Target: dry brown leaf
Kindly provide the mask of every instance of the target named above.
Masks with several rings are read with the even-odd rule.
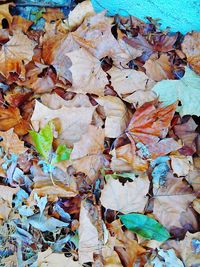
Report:
[[[33,189],[28,200],[30,203],[32,202],[34,198],[34,194],[37,193],[37,195],[41,197],[43,196],[47,196],[49,201],[50,201],[54,202],[58,200],[59,197],[67,197],[65,198],[75,197],[78,193],[75,188],[72,188],[67,185],[64,185],[64,184],[60,182],[56,182],[56,183],[54,186],[50,180],[50,176],[48,181],[42,181],[35,184]]]
[[[108,82],[106,73],[102,70],[101,66],[101,62],[96,58],[94,57],[84,49],[82,48],[81,48],[66,54],[70,59],[72,63],[70,70],[72,74],[72,88],[69,90],[77,93],[81,93],[85,94],[90,93],[100,96],[104,96],[104,88],[105,86]]]
[[[163,54],[158,58],[157,54],[155,55],[153,55],[145,62],[144,67],[146,70],[146,72],[147,76],[156,81],[160,81],[164,79],[173,79],[172,67],[171,66],[169,60],[169,56],[165,54]]]
[[[5,132],[1,132],[0,130],[0,135],[3,139],[4,140],[0,142],[0,147],[1,145],[4,149],[6,153],[22,154],[23,153],[28,149],[24,147],[24,142],[20,141],[17,135],[13,131],[13,129],[11,129]]]
[[[146,250],[137,243],[137,241],[132,239],[128,237],[128,234],[123,232],[122,229],[122,225],[120,221],[121,220],[116,220],[109,224],[108,223],[108,228],[112,235],[115,235],[117,239],[121,244],[116,244],[115,249],[116,253],[117,252],[120,259],[123,264],[123,266],[130,267],[134,266],[134,264],[139,256],[146,252]]]
[[[27,20],[24,18],[20,16],[13,16],[12,21],[12,30],[20,30],[24,33],[26,33],[30,27],[33,23],[33,21]]]
[[[77,172],[81,172],[86,174],[92,182],[96,179],[99,174],[100,169],[103,167],[103,158],[102,153],[98,153],[98,154],[86,156],[82,158],[74,160],[73,162],[73,166]]]
[[[20,112],[18,108],[11,107],[5,108],[0,107],[0,130],[2,131],[6,131],[15,126],[20,122],[21,118]]]
[[[108,72],[108,73],[111,77],[111,83],[114,89],[118,94],[119,96],[123,96],[125,94],[130,94],[138,90],[143,90],[143,91],[147,89],[147,83],[149,79],[145,74],[145,73],[131,69],[121,69],[114,67],[112,67]]]
[[[79,221],[80,223],[78,232],[79,234],[79,262],[82,264],[88,262],[94,262],[93,254],[98,252],[100,248],[99,246],[98,233],[97,229],[92,223],[89,216],[89,211],[87,205],[83,202],[82,201],[81,206]]]
[[[70,30],[80,25],[87,16],[95,14],[93,7],[91,3],[92,2],[88,0],[78,4],[69,14],[67,19],[64,21],[66,25],[66,29]]]
[[[105,12],[102,12],[93,16],[87,17],[78,29],[76,30],[75,35],[76,40],[81,46],[86,48],[94,56],[99,59],[107,56],[113,58],[114,64],[120,67],[125,65],[131,60],[141,55],[143,50],[133,48],[126,44],[122,39],[118,42],[113,35],[111,31],[112,24],[113,20],[112,18],[105,17]]]
[[[13,195],[17,193],[19,189],[20,188],[12,188],[8,186],[0,185],[0,219],[7,220],[10,212],[12,208],[12,203]]]
[[[31,40],[24,34],[19,30],[18,31],[14,31],[13,35],[7,43],[3,45],[1,50],[0,53],[0,72],[7,78],[10,72],[15,72],[19,74],[21,73],[22,68],[24,68],[24,64],[26,64],[32,60],[33,52],[33,50],[36,45],[36,43],[32,40]]]
[[[105,115],[106,115],[105,128],[105,135],[106,137],[115,138],[117,137],[124,132],[127,126],[127,124],[129,120],[129,114],[127,109],[124,103],[118,97],[110,96],[106,96],[104,97],[100,97],[95,100],[100,104],[100,105],[104,107]]]
[[[88,131],[84,134],[82,136],[80,140],[74,144],[74,146],[71,154],[70,157],[72,160],[84,157],[85,156],[98,154],[96,153],[101,152],[104,150],[104,129],[98,128],[92,125],[91,124],[88,128]]]
[[[134,105],[135,108],[138,107],[142,106],[144,103],[149,102],[155,100],[157,96],[156,96],[155,92],[151,91],[147,91],[139,90],[135,92],[128,96],[123,98],[123,100]]]
[[[188,175],[189,171],[193,169],[193,161],[191,156],[185,156],[179,155],[177,156],[170,156],[171,160],[171,166],[174,174],[175,174],[179,177]]]
[[[194,200],[192,204],[193,207],[195,211],[197,211],[200,215],[200,198],[198,198]]]
[[[42,17],[49,23],[53,21],[59,20],[64,18],[64,14],[61,10],[60,8],[54,8],[52,13],[52,8],[45,8],[45,13],[42,14]]]
[[[36,101],[35,108],[31,119],[33,127],[37,131],[45,126],[48,121],[54,120],[55,125],[57,130],[59,134],[59,138],[60,142],[68,145],[72,145],[75,142],[79,141],[82,135],[87,131],[88,127],[92,120],[92,116],[95,109],[95,107],[78,107],[80,108],[72,107],[71,108],[65,107],[56,110],[52,110],[40,103],[40,102]]]
[[[73,34],[69,33],[68,35],[55,31],[51,32],[52,31],[46,31],[46,33],[41,41],[42,49],[42,55],[41,55],[45,63],[50,65],[51,64],[56,69],[57,75],[70,81],[72,80],[71,76],[71,72],[69,70],[70,65],[71,67],[71,63],[69,59],[66,55],[67,53],[79,48],[79,46],[75,40],[74,39]]]
[[[200,260],[199,248],[200,234],[199,232],[193,234],[188,232],[187,232],[185,237],[184,240],[180,241],[179,244],[179,249],[181,257],[182,258],[185,265],[185,266],[192,267],[199,266]]]
[[[146,195],[148,192],[150,183],[147,177],[147,176],[142,177],[142,176],[138,178],[131,182],[126,182],[124,186],[117,179],[109,178],[108,182],[107,183],[101,193],[101,197],[100,199],[103,206],[108,209],[116,210],[125,214],[133,212],[143,212],[148,199]]]
[[[197,227],[197,223],[196,219],[194,215],[191,211],[189,207],[191,203],[196,197],[194,193],[187,183],[183,182],[182,179],[173,177],[169,172],[165,185],[161,187],[157,190],[154,189],[154,204],[153,213],[158,221],[168,229],[170,229],[174,227],[183,228],[185,224],[185,222],[182,222],[182,219],[184,216],[187,221],[188,219],[187,223],[191,225],[194,229]],[[176,203],[176,205],[173,204]],[[189,214],[189,216],[186,215]]]
[[[196,193],[199,194],[200,194],[200,159],[198,156],[197,158],[193,158],[193,170],[191,170],[185,178],[188,182],[193,188]]]
[[[10,26],[12,20],[12,16],[9,11],[9,9],[10,3],[4,3],[6,4],[1,4],[0,13],[0,28],[2,28],[2,25],[1,24],[3,19],[6,19],[8,22]]]
[[[51,248],[49,247],[46,251],[38,253],[37,266],[40,267],[56,267],[60,265],[62,262],[62,267],[81,267],[81,263],[80,265],[79,262],[75,261],[74,262],[72,258],[69,258],[65,257],[64,253],[57,253],[53,252]]]
[[[182,45],[182,51],[186,54],[188,63],[189,63],[194,70],[195,71],[199,74],[200,74],[200,32],[192,31],[192,32],[187,34],[184,38]]]

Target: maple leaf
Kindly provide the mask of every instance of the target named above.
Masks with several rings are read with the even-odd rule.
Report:
[[[2,131],[6,131],[15,126],[20,122],[21,118],[20,112],[18,108],[11,107],[5,108],[0,107],[0,130]]]
[[[36,43],[32,40],[31,40],[24,34],[20,31],[14,31],[13,35],[7,43],[3,45],[1,50],[0,53],[0,72],[7,78],[10,72],[15,72],[19,74],[21,73],[22,68],[24,68],[24,65],[31,61],[32,59],[33,54],[33,50],[36,45]]]
[[[10,3],[4,3],[6,4],[1,4],[0,15],[0,22],[2,22],[3,19],[6,19],[7,20],[9,24],[11,24],[12,18],[11,13],[10,15],[9,9]],[[2,24],[1,26],[2,23],[0,23],[1,28],[2,28]]]
[[[80,108],[72,107],[73,108],[63,107],[56,110],[52,110],[40,103],[40,102],[36,101],[35,108],[31,118],[32,124],[36,131],[40,129],[45,126],[48,121],[53,120],[55,127],[59,134],[60,142],[70,146],[76,141],[80,140],[81,135],[87,131],[88,126],[91,122],[93,113],[96,107],[78,107]]]
[[[153,55],[145,62],[144,67],[146,70],[146,72],[147,76],[156,81],[160,81],[164,79],[173,79],[172,69],[171,65],[169,61],[169,56],[163,54],[159,57],[159,59],[157,55]]]
[[[152,90],[156,92],[162,102],[163,101],[166,105],[172,103],[178,100],[181,101],[181,107],[177,108],[181,116],[188,115],[195,115],[199,116],[200,114],[199,97],[200,99],[200,77],[187,67],[186,67],[185,71],[185,75],[179,80],[166,80],[158,82],[153,88]]]
[[[79,28],[75,32],[74,36],[76,40],[81,46],[86,48],[92,55],[99,59],[107,56],[112,58],[115,64],[120,67],[125,65],[131,60],[141,55],[143,51],[131,47],[127,44],[125,44],[123,40],[116,40],[111,31],[112,23],[113,19],[111,18],[105,17],[105,11],[86,18]]]
[[[188,187],[187,183],[183,182],[182,179],[178,179],[174,177],[169,173],[167,176],[166,182],[163,186],[158,189],[154,189],[154,203],[153,214],[159,221],[162,224],[168,229],[177,228],[185,228],[189,223],[192,228],[196,229],[197,225],[196,219],[194,215],[189,207],[190,204],[196,197],[192,189]],[[188,221],[184,221],[184,219],[187,220]],[[176,203],[176,205],[173,204]]]
[[[0,132],[0,135],[3,139],[4,140],[0,142],[0,147],[1,145],[4,149],[6,153],[22,154],[23,153],[28,149],[24,147],[24,142],[20,141],[18,137],[13,131],[13,129],[11,129],[5,132]]]
[[[149,190],[149,187],[150,183],[147,177],[143,176],[145,177],[140,177],[131,182],[127,182],[123,186],[118,180],[111,178],[109,178],[101,193],[101,197],[100,199],[103,206],[108,209],[116,210],[123,213],[138,212],[143,212],[146,204],[148,200],[146,196]],[[140,194],[137,194],[139,190]]]
[[[165,155],[180,148],[180,145],[176,141],[171,138],[162,139],[166,137],[166,136],[177,105],[177,103],[174,103],[168,106],[164,107],[155,107],[157,100],[146,103],[137,109],[132,118],[127,129],[127,134],[130,140],[136,142],[141,142],[146,145],[149,152],[152,158],[155,158],[162,155]]]
[[[191,33],[187,33],[184,38],[182,45],[181,43],[182,49],[182,51],[186,54],[188,63],[194,70],[196,72],[199,74],[200,74],[200,32],[192,31]]]
[[[74,92],[87,94],[85,93],[92,93],[101,96],[105,95],[104,94],[104,88],[105,86],[108,82],[107,78],[106,73],[102,70],[100,61],[94,57],[84,49],[82,48],[81,48],[66,54],[70,59],[72,63],[70,70],[72,74],[72,87],[70,90]]]
[[[188,175],[189,171],[192,170],[193,166],[192,157],[190,156],[185,156],[179,155],[181,156],[170,156],[171,160],[171,166],[174,174],[175,174],[179,177]]]
[[[114,67],[112,67],[108,72],[108,73],[111,77],[111,83],[114,89],[118,94],[119,96],[123,96],[125,94],[130,94],[138,90],[142,90],[144,91],[148,89],[147,83],[149,82],[149,78],[145,75],[145,73],[131,69],[121,69]]]

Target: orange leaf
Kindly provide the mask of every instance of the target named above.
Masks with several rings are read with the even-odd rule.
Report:
[[[18,124],[21,118],[20,112],[18,108],[11,107],[5,108],[0,107],[0,130],[2,131],[6,131]]]

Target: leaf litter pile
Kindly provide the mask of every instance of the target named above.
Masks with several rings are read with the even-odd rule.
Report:
[[[18,16],[10,16],[7,4],[1,6],[1,20],[6,19],[0,30],[0,155],[0,174],[1,178],[0,191],[0,266],[59,266],[66,267],[88,266],[127,267],[138,266],[195,267],[200,266],[200,241],[199,226],[200,200],[199,196],[200,144],[199,126],[200,106],[200,32],[192,32],[185,35],[160,30],[158,22],[150,18],[145,23],[133,17],[106,17],[104,13],[95,14],[89,1],[85,1],[75,7],[66,19],[58,9],[45,10],[42,15],[45,20],[44,30],[32,30],[33,22]]]

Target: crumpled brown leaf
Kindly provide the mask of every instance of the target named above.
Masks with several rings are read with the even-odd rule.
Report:
[[[27,149],[28,148],[24,147],[24,142],[19,140],[18,136],[13,131],[13,129],[11,129],[5,132],[0,132],[0,137],[4,138],[2,139],[4,140],[0,142],[0,146],[2,146],[7,154],[8,153],[20,154],[24,153]]]
[[[2,131],[6,131],[15,126],[20,122],[21,118],[20,112],[18,108],[10,107],[6,108],[0,107],[0,130]]]

